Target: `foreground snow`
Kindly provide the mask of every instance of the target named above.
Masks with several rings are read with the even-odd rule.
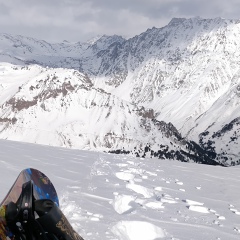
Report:
[[[240,185],[240,167],[223,168],[172,161],[163,161],[155,159],[144,159],[85,151],[73,150],[0,140],[1,183],[0,200],[4,197],[20,171],[27,167],[37,168],[47,174],[54,184],[58,192],[62,209],[76,230],[87,240],[103,239],[120,240],[189,239],[240,239],[240,203],[239,199]]]

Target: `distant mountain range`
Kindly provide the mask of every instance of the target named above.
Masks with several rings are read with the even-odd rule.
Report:
[[[239,69],[240,55],[240,20],[210,19],[193,18],[189,19],[175,18],[164,28],[152,28],[141,34],[130,39],[125,39],[120,36],[102,36],[86,43],[70,43],[66,41],[53,44],[27,37],[0,34],[0,137],[2,138],[53,145],[121,153],[127,153],[139,156],[149,156],[186,161],[195,161],[201,163],[231,165],[240,164],[239,138],[239,121],[240,73]]]

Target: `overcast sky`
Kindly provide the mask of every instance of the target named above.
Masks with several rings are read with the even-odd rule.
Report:
[[[60,42],[64,40],[68,40],[72,42],[85,41],[95,36],[104,34],[109,35],[117,34],[127,38],[132,37],[145,31],[149,28],[156,27],[163,27],[174,17],[183,17],[188,18],[198,16],[205,18],[210,18],[221,17],[229,19],[240,19],[240,0],[229,0],[225,1],[221,0],[0,0],[0,28],[2,33],[18,34],[37,38],[52,42]]]

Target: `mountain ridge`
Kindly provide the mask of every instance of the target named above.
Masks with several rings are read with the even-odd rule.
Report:
[[[240,35],[240,21],[219,18],[211,19],[204,19],[197,17],[190,19],[173,19],[163,28],[153,28],[130,39],[124,39],[118,36],[104,36],[100,38],[91,45],[80,44],[64,47],[67,43],[57,44],[55,54],[51,54],[46,51],[43,55],[37,54],[39,48],[31,51],[23,44],[14,48],[10,43],[8,52],[3,44],[4,38],[0,36],[0,59],[4,59],[7,53],[9,62],[25,65],[34,63],[44,67],[57,68],[61,67],[78,70],[90,78],[93,86],[137,106],[147,109],[153,109],[157,121],[171,122],[183,136],[198,142],[202,148],[207,148],[208,142],[212,141],[209,137],[213,135],[238,117],[239,104],[238,95],[239,74],[238,65],[240,60],[238,35]],[[216,154],[219,160],[229,164],[238,163],[240,153],[236,147],[228,149],[225,139],[214,140]],[[238,128],[236,124],[236,133],[229,129],[229,137],[235,139],[230,143],[238,146]],[[216,146],[222,141],[222,151]],[[200,136],[208,130],[209,135]],[[27,54],[23,52],[22,47],[28,50]],[[11,49],[15,50],[11,60]],[[222,152],[229,154],[229,160]]]
[[[82,74],[75,70],[44,68],[37,65],[24,67],[13,65],[2,65],[1,67],[5,74],[11,73],[11,77],[21,81],[9,84],[9,78],[5,78],[5,83],[8,87],[4,88],[13,94],[6,99],[0,95],[1,106],[0,109],[0,137],[4,139],[17,140],[42,144],[56,146],[94,150],[99,150],[109,152],[120,152],[143,157],[156,157],[164,159],[174,159],[186,162],[191,161],[215,165],[220,165],[202,149],[196,149],[192,143],[183,138],[172,124],[158,121],[154,119],[154,111],[150,109],[146,109],[129,103],[101,89],[95,88],[91,81],[86,75]],[[18,82],[17,86],[14,84]]]

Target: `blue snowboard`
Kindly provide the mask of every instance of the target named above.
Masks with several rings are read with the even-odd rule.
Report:
[[[14,240],[14,236],[9,230],[6,224],[5,214],[6,212],[6,208],[9,202],[13,202],[16,203],[22,191],[22,185],[27,182],[32,181],[33,183],[33,193],[34,197],[36,200],[41,199],[49,199],[53,201],[58,207],[59,205],[59,201],[57,193],[52,183],[47,176],[38,170],[31,168],[27,168],[29,169],[25,169],[20,173],[15,182],[2,202],[1,201],[0,208],[0,240]]]

